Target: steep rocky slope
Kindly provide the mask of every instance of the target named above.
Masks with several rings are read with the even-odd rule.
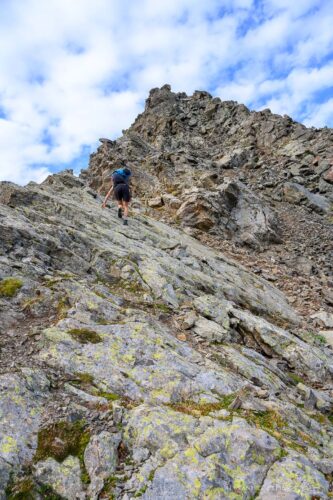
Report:
[[[250,111],[234,102],[222,102],[201,91],[191,96],[172,93],[169,86],[151,91],[144,111],[118,141],[104,140],[79,179],[70,170],[49,177],[45,182],[21,187],[3,181],[0,187],[0,499],[135,499],[294,499],[331,498],[333,488],[333,422],[332,279],[332,130],[308,129],[286,117]],[[122,226],[114,208],[101,209],[101,196],[110,183],[110,172],[124,160],[133,170],[134,203],[129,227]]]
[[[162,89],[153,89],[146,103],[145,110],[117,142],[101,138],[102,144],[91,158],[89,170],[83,173],[92,187],[103,192],[109,187],[111,171],[124,160],[135,171],[134,190],[152,216],[184,227],[187,232],[205,243],[222,250],[252,270],[272,280],[288,297],[306,321],[321,308],[332,313],[333,297],[332,264],[333,260],[332,243],[333,239],[332,220],[333,186],[333,130],[307,128],[286,116],[273,115],[270,111],[253,112],[233,101],[224,102],[204,92],[197,91],[190,97],[183,93],[173,93],[166,84]],[[317,319],[318,325],[326,326]]]
[[[101,210],[101,198],[83,181],[66,172],[52,176],[39,186],[31,182],[26,188],[3,182],[0,188],[0,303],[1,307],[0,442],[0,498],[120,498],[171,499],[329,498],[333,470],[332,425],[333,384],[333,353],[316,334],[302,329],[299,316],[273,285],[183,231],[143,214],[139,205],[128,227],[122,226],[113,209]]]

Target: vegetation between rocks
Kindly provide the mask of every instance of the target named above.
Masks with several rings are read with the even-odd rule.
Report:
[[[10,481],[6,489],[6,496],[7,500],[36,500],[36,498],[43,500],[65,500],[61,496],[54,492],[51,487],[35,483],[32,477],[23,477]]]
[[[70,455],[76,456],[82,461],[84,450],[88,443],[90,438],[90,433],[84,421],[81,420],[74,423],[71,423],[63,421],[55,423],[39,431],[37,449],[34,458],[34,462],[36,462],[51,457],[60,462],[61,462]]]
[[[11,278],[4,278],[4,279],[0,281],[0,297],[2,297],[11,298],[15,296],[19,289],[23,286],[23,282],[19,279],[10,277]]]
[[[82,344],[86,344],[90,343],[94,344],[102,342],[102,339],[100,335],[94,331],[86,328],[74,328],[76,329],[71,329],[66,332],[71,335],[75,340]]]
[[[197,403],[193,401],[186,401],[178,403],[173,403],[166,405],[174,410],[180,412],[191,415],[195,417],[206,416],[215,411],[223,409],[227,409],[232,402],[236,396],[235,394],[230,394],[221,399],[219,402],[207,403]]]

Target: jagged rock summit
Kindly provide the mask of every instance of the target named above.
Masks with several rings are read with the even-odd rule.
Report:
[[[0,183],[0,357],[0,498],[131,499],[294,499],[329,498],[333,471],[332,422],[333,394],[333,350],[314,329],[304,328],[305,318],[273,284],[215,248],[222,235],[240,252],[246,244],[249,252],[268,253],[285,246],[285,228],[275,224],[282,215],[245,179],[234,178],[212,186],[209,172],[199,161],[191,165],[184,161],[180,179],[167,170],[173,166],[147,163],[143,130],[133,141],[127,132],[116,142],[104,140],[100,150],[93,156],[90,169],[77,179],[69,170],[52,176],[39,185],[32,183],[23,188],[7,182]],[[137,170],[136,199],[128,228],[121,225],[114,208],[102,209],[98,190],[106,186],[109,171],[126,154]],[[159,155],[168,155],[167,144],[173,145],[172,127],[166,130],[164,116],[171,105],[207,107],[220,103],[202,92],[190,98],[165,88],[152,92],[145,112],[161,133],[150,141]],[[229,210],[230,222],[207,213],[213,224],[191,224],[200,199],[210,200],[213,192],[216,210]],[[328,227],[328,211],[314,211],[316,228]],[[192,156],[197,159],[196,140],[188,130],[182,141],[193,140]],[[180,181],[180,192],[166,192],[166,182],[174,183]],[[324,260],[320,279],[328,279],[328,264]],[[200,168],[208,183],[199,187]],[[143,114],[132,127],[148,121]],[[320,131],[318,137],[328,138],[330,131]],[[311,210],[308,206],[295,205],[296,210]],[[151,207],[145,205],[146,188],[148,192]],[[208,112],[206,133],[211,137]],[[206,245],[204,236],[217,238]],[[151,202],[158,194],[163,200]],[[244,107],[243,114],[252,116]],[[175,212],[182,221],[175,221]]]
[[[145,111],[139,115],[132,126],[116,141],[101,139],[102,145],[92,157],[87,175],[92,186],[98,188],[109,182],[110,170],[122,160],[134,166],[138,178],[137,191],[140,195],[152,194],[156,196],[156,191],[175,192],[175,197],[181,194],[181,224],[201,229],[211,229],[226,236],[236,230],[241,236],[245,226],[241,216],[237,219],[238,209],[245,204],[255,206],[255,198],[248,200],[248,191],[238,182],[245,181],[249,189],[254,189],[276,201],[284,200],[296,204],[303,204],[320,213],[330,212],[333,199],[333,134],[331,129],[309,129],[286,116],[273,115],[269,110],[254,112],[233,101],[222,101],[205,92],[197,91],[190,98],[184,93],[173,93],[168,84],[160,89],[152,89],[146,103]],[[268,219],[266,231],[259,232],[258,239],[275,239],[277,228],[271,229]],[[196,212],[187,208],[195,197]],[[199,209],[200,201],[205,209],[205,218]],[[247,227],[252,231],[257,227],[253,224]],[[166,198],[165,203],[169,204],[173,201]]]

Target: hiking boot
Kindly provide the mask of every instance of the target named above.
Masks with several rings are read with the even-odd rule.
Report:
[[[122,208],[118,208],[118,218],[122,218]]]
[[[124,225],[128,225],[128,223],[127,219],[124,219],[123,224]]]

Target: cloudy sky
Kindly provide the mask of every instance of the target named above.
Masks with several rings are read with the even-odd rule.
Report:
[[[238,100],[252,109],[270,108],[273,112],[287,114],[309,126],[333,126],[333,0],[327,0],[16,0],[0,0],[0,180],[11,180],[22,184],[31,180],[40,181],[50,172],[72,167],[76,171],[87,166],[89,154],[96,149],[99,137],[117,138],[143,108],[145,99],[151,88],[170,83],[174,91],[185,91],[190,94],[197,89],[204,89],[225,100]]]

